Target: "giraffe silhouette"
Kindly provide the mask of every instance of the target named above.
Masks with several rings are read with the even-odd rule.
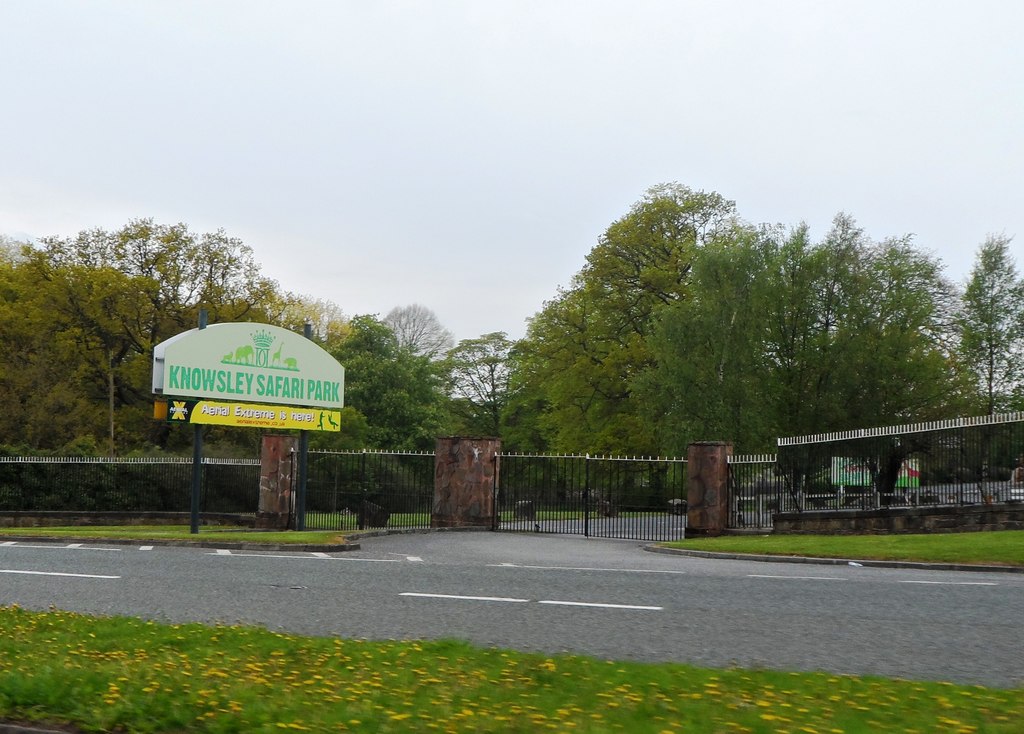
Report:
[[[272,357],[272,366],[279,366],[281,359],[281,354],[283,346],[283,342],[274,353]]]

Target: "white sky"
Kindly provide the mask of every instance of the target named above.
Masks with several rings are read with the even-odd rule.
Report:
[[[918,246],[941,257],[952,280],[963,281],[988,233],[1013,235],[1012,254],[1024,269],[1024,5],[1020,0],[706,0],[409,0],[198,0],[0,0],[0,232],[15,236],[69,235],[97,226],[113,230],[139,216],[238,236],[284,289],[334,301],[350,316],[415,303],[426,305],[461,340],[499,329],[518,339],[532,315],[579,271],[602,232],[653,185],[673,181],[735,199],[740,217],[755,223],[810,224],[815,239],[822,238],[836,212],[849,212],[874,239],[913,233]]]

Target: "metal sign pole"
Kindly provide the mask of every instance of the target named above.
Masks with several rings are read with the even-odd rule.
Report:
[[[199,534],[199,514],[202,480],[203,447],[202,442],[202,425],[197,424],[194,426],[192,480],[190,511],[190,534]],[[206,309],[200,309],[198,329],[206,329],[208,316]]]
[[[301,430],[299,436],[299,444],[298,485],[296,497],[297,508],[295,530],[300,531],[305,531],[305,519],[309,437],[309,431]],[[310,322],[306,322],[304,326],[304,336],[307,340],[312,338],[312,326]]]

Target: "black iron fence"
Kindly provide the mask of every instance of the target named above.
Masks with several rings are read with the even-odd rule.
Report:
[[[980,504],[1024,501],[1024,412],[1015,414],[780,439],[778,455],[729,457],[730,528],[771,529],[775,513],[955,504]],[[668,540],[684,537],[688,473],[683,459],[502,454],[499,458],[496,529],[650,540]],[[193,461],[180,458],[0,457],[0,511],[189,512]],[[360,451],[352,452],[309,452],[305,520],[308,529],[425,528],[430,527],[436,461],[434,453]],[[260,460],[203,459],[200,512],[255,514],[258,508]]]
[[[503,454],[500,458],[498,504],[499,529],[507,530],[576,534],[589,536],[655,540],[682,539],[685,527],[686,501],[686,461],[677,459],[631,458]]]
[[[354,451],[350,452],[310,452],[307,477],[305,525],[307,529],[341,530],[366,529],[378,527],[399,528],[429,528],[434,492],[435,454],[423,452]]]
[[[175,458],[30,457],[0,457],[0,511],[145,512],[190,512],[191,502],[192,460]],[[203,460],[200,511],[211,513],[255,514],[258,504],[259,460],[227,460],[207,458]]]
[[[779,512],[836,511],[947,505],[974,505],[1024,501],[1024,412],[779,439],[779,455],[730,462],[731,514],[731,527],[772,528],[772,514]]]

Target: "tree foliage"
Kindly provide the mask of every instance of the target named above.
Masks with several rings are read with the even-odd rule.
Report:
[[[363,315],[351,318],[349,335],[332,353],[345,368],[345,403],[366,418],[366,448],[393,450],[406,449],[430,449],[447,426],[441,367],[426,356],[417,355],[402,347],[394,333],[388,326],[373,316]]]
[[[660,311],[686,297],[693,260],[708,243],[730,235],[735,225],[732,203],[720,197],[673,184],[651,188],[629,213],[609,227],[568,289],[562,290],[531,320],[527,336],[519,346],[521,373],[516,382],[527,400],[544,405],[538,419],[549,446],[558,451],[615,451],[646,454],[655,445],[651,427],[642,417],[632,396],[632,380],[652,364],[648,339]]]
[[[983,410],[990,414],[1024,407],[1024,281],[1009,254],[1009,237],[991,235],[978,250],[975,264],[970,274],[956,322],[960,338],[958,352],[960,357],[976,378]]]
[[[481,436],[500,436],[502,432],[502,419],[509,397],[510,354],[513,344],[504,332],[493,332],[474,339],[461,340],[449,353],[445,363],[449,378],[452,402],[451,409],[458,423],[455,427],[459,434]]]

